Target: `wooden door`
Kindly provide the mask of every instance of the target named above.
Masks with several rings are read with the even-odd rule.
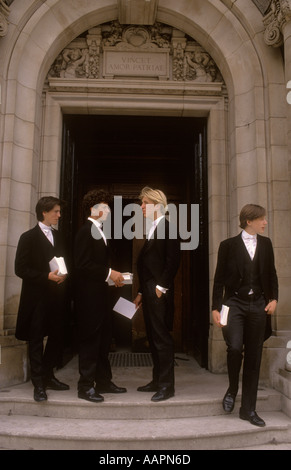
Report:
[[[63,155],[61,185],[61,197],[67,201],[67,207],[62,222],[64,230],[68,233],[68,244],[71,254],[73,239],[78,228],[84,222],[81,208],[83,195],[89,190],[96,187],[107,189],[113,195],[122,195],[124,203],[136,201],[141,189],[146,185],[163,190],[167,196],[170,203],[198,203],[200,208],[200,247],[194,252],[183,252],[181,263],[175,282],[175,311],[173,335],[175,340],[176,350],[195,354],[201,364],[207,364],[208,325],[209,321],[208,290],[208,253],[207,180],[206,119],[139,116],[64,116]],[[139,311],[132,322],[116,319],[115,337],[116,347],[120,347],[120,341],[125,340],[121,347],[139,351],[147,347],[142,311]],[[136,241],[129,243],[124,240],[112,240],[117,256],[117,270],[135,270],[136,257],[143,241]],[[134,298],[136,291],[136,283],[127,294],[129,300]]]

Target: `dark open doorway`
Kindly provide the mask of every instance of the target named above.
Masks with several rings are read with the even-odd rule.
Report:
[[[124,203],[135,202],[142,187],[146,185],[163,190],[168,198],[168,202],[178,204],[199,204],[199,247],[195,250],[182,252],[182,263],[177,277],[175,291],[176,314],[173,333],[176,345],[176,350],[193,354],[202,367],[207,367],[209,316],[208,233],[206,119],[153,116],[64,115],[62,174],[61,179],[61,196],[68,204],[62,218],[62,227],[67,235],[67,243],[71,256],[75,233],[84,221],[81,206],[83,195],[89,190],[95,187],[104,187],[114,195],[122,196]],[[133,328],[130,323],[124,324],[117,318],[115,322],[114,339],[119,347],[138,347],[138,341],[142,339],[142,327],[137,318]],[[136,249],[131,242],[123,240],[112,240],[119,269],[123,271],[130,271],[134,260]],[[129,299],[133,294],[132,290],[127,292]]]

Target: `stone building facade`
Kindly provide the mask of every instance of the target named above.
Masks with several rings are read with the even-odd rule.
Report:
[[[268,214],[268,235],[273,241],[280,288],[280,299],[273,321],[273,336],[265,343],[262,378],[275,385],[278,370],[285,365],[287,343],[291,336],[290,286],[291,276],[291,213],[290,198],[291,106],[288,94],[291,77],[291,0],[86,0],[0,0],[0,83],[1,87],[0,126],[1,183],[0,190],[1,241],[0,296],[1,385],[18,383],[27,378],[26,344],[15,340],[14,333],[21,283],[14,273],[14,256],[20,234],[35,224],[34,208],[39,197],[50,194],[59,196],[64,167],[64,140],[63,123],[66,116],[164,116],[182,118],[202,119],[205,124],[207,156],[207,193],[202,202],[207,209],[207,256],[208,270],[207,291],[210,296],[219,243],[223,239],[238,233],[238,215],[243,204],[253,202],[265,206]],[[210,322],[207,334],[208,351],[207,366],[214,373],[225,371],[225,347],[220,333]]]

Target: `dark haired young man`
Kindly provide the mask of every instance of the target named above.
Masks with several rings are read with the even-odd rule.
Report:
[[[220,327],[220,311],[224,303],[229,309],[227,324],[223,328],[223,335],[227,345],[227,361],[229,381],[229,387],[223,399],[223,409],[229,413],[233,410],[239,385],[239,375],[244,355],[240,418],[248,421],[252,424],[261,427],[265,426],[265,422],[255,412],[263,342],[271,334],[270,317],[275,311],[278,298],[278,281],[274,261],[272,244],[269,238],[261,236],[264,232],[267,223],[265,208],[254,204],[248,204],[242,208],[240,215],[240,227],[244,230],[238,235],[224,241],[220,244],[214,281],[212,303],[212,314],[214,323]]]
[[[22,279],[22,287],[15,335],[18,339],[28,341],[31,378],[34,388],[34,400],[43,401],[47,399],[46,389],[61,390],[68,390],[69,386],[59,381],[53,374],[53,369],[57,364],[62,350],[63,342],[65,287],[66,276],[59,276],[57,271],[50,271],[49,262],[55,256],[64,256],[63,248],[59,233],[51,226],[57,224],[60,217],[61,201],[57,198],[50,196],[39,199],[36,207],[36,212],[38,223],[35,227],[21,235],[17,248],[15,262],[15,274]],[[46,346],[44,351],[43,342],[45,336],[47,336]]]
[[[121,393],[126,392],[125,388],[116,386],[111,380],[112,376],[111,368],[108,356],[112,339],[111,322],[111,314],[108,303],[109,290],[107,281],[110,277],[118,288],[123,285],[123,277],[120,272],[111,269],[111,259],[109,246],[102,228],[102,222],[106,220],[110,211],[108,204],[111,200],[111,196],[102,190],[92,190],[83,197],[83,206],[85,214],[88,218],[76,235],[74,250],[75,277],[75,303],[78,322],[79,346],[79,368],[80,376],[78,384],[78,397],[95,403],[102,402],[104,399],[101,393]]]

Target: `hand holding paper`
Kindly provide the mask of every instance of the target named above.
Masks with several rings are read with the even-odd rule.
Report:
[[[49,266],[51,271],[48,276],[49,280],[54,282],[58,284],[62,284],[66,278],[68,273],[67,270],[65,262],[63,257],[55,257],[49,262]]]
[[[118,301],[116,303],[113,308],[114,311],[121,314],[126,317],[130,319],[132,319],[138,308],[134,303],[127,300],[122,297],[120,297]]]
[[[63,257],[55,257],[49,262],[50,270],[53,272],[58,271],[57,275],[60,276],[62,276],[68,274],[65,262]]]
[[[125,272],[127,273],[119,273],[115,271],[112,271],[111,276],[108,280],[108,285],[111,286],[117,285],[120,287],[125,284],[132,284],[133,274],[131,273]],[[120,280],[119,284],[116,284],[113,274],[114,273],[118,274],[117,279],[121,279]]]

